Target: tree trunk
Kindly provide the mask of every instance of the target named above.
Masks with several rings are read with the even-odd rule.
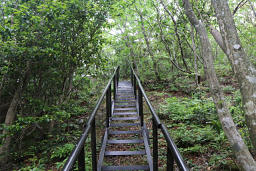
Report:
[[[20,102],[21,98],[21,95],[26,87],[29,79],[30,73],[31,65],[28,61],[26,68],[24,76],[17,89],[16,90],[9,107],[5,118],[5,126],[10,126],[14,121],[16,117],[16,111],[17,107]],[[9,152],[11,150],[9,149],[11,142],[11,138],[13,138],[9,134],[8,130],[4,129],[3,131],[3,135],[7,135],[6,136],[3,141],[2,145],[0,148],[0,153],[2,157],[0,161],[1,164],[3,164],[7,161]]]
[[[183,72],[190,73],[188,70],[184,70],[181,68],[179,66],[176,60],[176,58],[175,56],[173,61],[172,56],[171,50],[169,46],[168,42],[167,42],[163,32],[163,29],[161,23],[160,13],[158,8],[153,2],[153,6],[155,7],[157,14],[157,21],[160,31],[160,40],[164,45],[165,49],[168,54],[170,58],[171,63],[179,70]]]
[[[233,17],[229,8],[227,0],[212,0],[212,4],[215,10],[216,15],[220,29],[221,34],[223,43],[223,49],[227,56],[230,62],[235,76],[238,81],[240,89],[242,96],[243,107],[245,112],[246,122],[247,126],[249,130],[250,138],[255,149],[256,149],[256,70],[254,66],[250,62],[241,44],[236,28]]]
[[[145,29],[143,17],[141,12],[136,8],[137,11],[140,17],[141,24],[141,28],[144,36],[144,40],[145,40],[148,51],[148,52],[150,55],[152,59],[154,71],[157,81],[161,81],[160,74],[159,76],[158,70],[157,63],[155,59],[155,57],[149,42]]]
[[[251,1],[252,0],[248,0],[249,2],[255,17],[256,17],[256,12],[254,7]]]
[[[190,72],[186,62],[185,59],[185,57],[183,49],[181,40],[180,36],[178,32],[178,28],[177,23],[174,18],[174,17],[170,11],[168,9],[164,3],[163,0],[160,0],[160,2],[163,6],[166,12],[168,13],[172,20],[173,21],[175,34],[177,38],[178,43],[181,55],[182,60],[185,67],[188,72]]]
[[[131,42],[130,44],[130,40],[129,35],[124,33],[120,27],[120,29],[123,35],[125,35],[126,41],[125,40],[125,44],[129,49],[131,58],[132,58],[131,62],[133,63],[135,71],[138,71],[136,62],[134,50],[132,44]],[[126,17],[126,20],[124,24],[123,25],[123,26],[126,32],[127,28],[126,25],[127,19]]]
[[[198,77],[199,79],[198,72],[197,59],[196,48],[194,38],[194,29],[192,23],[191,25],[191,32],[190,32],[192,43],[193,52],[194,58],[194,62],[195,76],[195,81],[197,87],[199,82],[199,81]]]
[[[206,73],[210,88],[211,94],[213,98],[221,124],[225,134],[227,137],[233,149],[235,155],[240,166],[245,170],[251,171],[256,170],[256,164],[241,136],[237,130],[232,118],[225,100],[223,92],[219,84],[214,67],[213,62],[213,57],[211,45],[208,36],[206,29],[203,23],[198,20],[193,11],[189,0],[183,0],[185,12],[190,22],[195,28],[199,35],[203,58],[204,56],[204,68]]]
[[[10,103],[4,103],[6,104],[1,104],[0,107],[0,124],[4,122],[5,121],[5,117],[7,112],[10,105]],[[0,135],[1,133],[3,131],[0,131]]]

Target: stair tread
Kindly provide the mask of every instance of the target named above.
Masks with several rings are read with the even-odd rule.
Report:
[[[142,150],[138,151],[105,151],[105,156],[123,156],[130,155],[128,156],[133,155],[145,155],[146,154],[145,150]]]
[[[137,112],[114,112],[113,115],[132,115],[139,114]]]
[[[115,101],[115,103],[124,103],[133,104],[134,103],[135,105],[136,100],[131,100],[127,101]]]
[[[118,110],[123,111],[136,110],[136,108],[114,108],[114,111],[120,111]]]
[[[136,106],[135,102],[134,104],[115,104],[115,107],[135,107]]]
[[[117,97],[122,98],[127,98],[131,97],[135,98],[135,96],[133,95],[121,95],[117,94]]]
[[[133,98],[118,98],[115,100],[120,101],[120,100],[123,101],[130,101],[128,100],[134,101],[137,99]]]
[[[121,140],[108,140],[107,143],[110,144],[139,144],[144,143],[144,140],[142,139],[125,139]]]
[[[131,170],[129,171],[136,170],[149,170],[149,166],[147,165],[130,165],[128,166],[102,166],[102,171],[106,171],[121,170]]]
[[[112,117],[111,120],[116,121],[121,121],[134,120],[139,120],[139,117]]]
[[[125,134],[141,134],[142,132],[142,130],[136,130],[122,131],[111,131],[110,129],[109,134],[112,135]]]
[[[138,126],[141,124],[139,123],[112,123],[111,122],[110,127],[125,127],[134,126]]]

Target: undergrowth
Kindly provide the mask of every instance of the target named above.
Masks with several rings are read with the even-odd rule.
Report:
[[[213,170],[238,170],[235,159],[228,141],[223,131],[213,102],[209,95],[199,90],[190,97],[177,97],[170,95],[159,105],[158,112],[160,119],[164,122],[176,144],[191,169],[200,170],[210,169]],[[241,96],[238,90],[231,94],[233,95],[225,97],[227,102],[228,102],[230,111],[239,131],[249,147],[252,148],[249,139],[247,129],[245,125],[244,116],[241,107]],[[151,96],[164,96],[156,92]],[[229,86],[226,90],[230,89]]]
[[[81,88],[79,92],[74,92],[68,102],[57,106],[42,106],[43,115],[25,117],[18,115],[17,119],[14,124],[4,129],[8,129],[17,138],[13,141],[11,154],[9,160],[11,164],[5,165],[5,170],[12,170],[27,171],[34,170],[38,171],[49,170],[60,170],[64,165],[69,155],[70,155],[82,132],[89,116],[100,94],[99,89],[103,89],[99,85],[87,80],[87,83]],[[91,170],[91,164],[90,139],[88,136],[85,148],[86,157],[85,160],[87,170]],[[50,126],[53,121],[54,127],[50,130]],[[77,170],[77,165],[75,165],[74,170]],[[31,101],[31,105],[35,102]]]

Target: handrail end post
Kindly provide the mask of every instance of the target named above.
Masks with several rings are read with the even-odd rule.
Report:
[[[153,126],[153,136],[152,134],[153,138],[153,169],[154,171],[158,171],[158,125],[155,120],[153,116],[152,118]]]

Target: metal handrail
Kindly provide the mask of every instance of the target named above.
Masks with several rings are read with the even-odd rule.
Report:
[[[173,170],[174,164],[174,160],[175,160],[180,170],[184,171],[188,171],[189,170],[184,161],[177,147],[171,137],[167,129],[163,123],[161,123],[161,122],[153,107],[148,98],[145,92],[140,80],[132,67],[131,68],[131,81],[133,85],[135,97],[137,95],[136,91],[137,87],[136,84],[138,84],[139,89],[138,87],[139,94],[138,92],[139,99],[143,97],[139,96],[143,96],[149,108],[152,115],[153,127],[153,157],[154,171],[159,169],[158,168],[158,145],[157,130],[159,127],[164,136],[167,144],[167,170]],[[144,117],[142,116],[141,116],[142,119]],[[139,114],[143,115],[143,113]]]
[[[90,116],[86,125],[85,129],[73,150],[67,161],[62,169],[64,171],[68,171],[72,169],[74,164],[76,160],[78,160],[79,170],[84,170],[85,166],[84,156],[84,145],[87,138],[90,130],[93,131],[95,131],[95,117],[98,110],[106,94],[106,96],[108,96],[106,99],[107,100],[107,104],[108,106],[110,105],[111,106],[111,82],[113,81],[114,83],[114,98],[115,98],[117,83],[118,85],[119,73],[119,65],[115,70],[103,92],[101,96],[97,102],[96,106]],[[93,163],[94,168],[96,164],[96,155],[95,153],[95,158],[93,162]],[[81,160],[83,161],[79,161],[79,154],[80,156],[81,154]],[[96,142],[96,138],[95,135],[91,135],[94,136]],[[108,94],[110,94],[110,99],[109,98],[109,97]],[[108,119],[109,115],[108,117],[107,115],[107,121]],[[110,104],[109,103],[109,99],[110,100],[110,103]],[[97,169],[95,168],[92,170]]]

